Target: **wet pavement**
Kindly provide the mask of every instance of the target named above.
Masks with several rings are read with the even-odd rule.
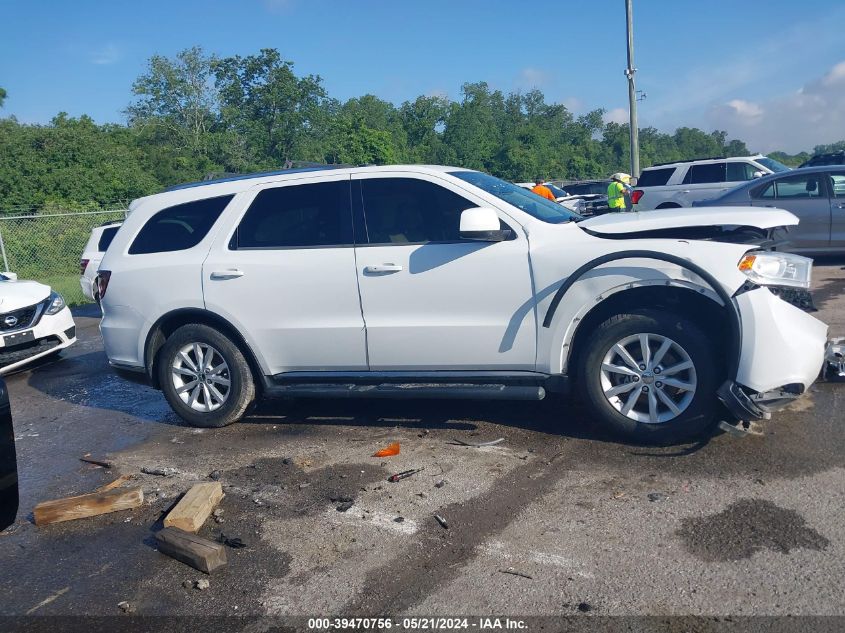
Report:
[[[58,359],[8,377],[20,466],[21,510],[17,522],[0,536],[0,615],[118,615],[123,600],[137,613],[156,615],[210,615],[543,614],[845,615],[845,455],[845,385],[821,383],[766,425],[764,436],[738,439],[723,434],[694,444],[662,448],[626,445],[598,430],[575,401],[555,398],[540,402],[372,401],[268,401],[244,422],[217,431],[185,427],[155,390],[123,381],[110,373],[99,339],[96,313],[87,307],[76,314],[80,342]],[[182,585],[204,575],[155,551],[154,536],[164,514],[193,483],[212,479],[219,479],[226,493],[218,520],[208,519],[201,536],[240,538],[247,547],[227,550],[229,564],[209,577],[210,587],[203,591]],[[39,501],[91,491],[125,473],[145,491],[145,505],[133,510],[43,527],[32,525],[31,510]],[[817,307],[834,335],[845,335],[845,273],[842,262],[826,261],[815,269]],[[394,441],[401,442],[401,455],[380,460],[371,453]],[[501,438],[506,441],[483,449],[456,445],[451,440],[478,442]],[[110,471],[78,460],[87,454],[114,462]],[[390,474],[414,468],[424,470],[395,484],[385,481]],[[140,473],[144,467],[177,469],[168,477]]]

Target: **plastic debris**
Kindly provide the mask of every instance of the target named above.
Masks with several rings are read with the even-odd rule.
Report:
[[[344,501],[339,504],[336,508],[338,512],[345,512],[349,510],[354,504],[354,502],[352,501]]]
[[[244,548],[248,546],[240,538],[234,537],[229,537],[221,532],[217,539],[218,542],[223,544],[234,549]]]
[[[531,575],[515,570],[513,567],[509,567],[505,569],[498,569],[499,572],[524,578],[529,579],[534,579]]]
[[[405,471],[391,475],[387,480],[389,482],[394,483],[418,473],[425,469],[423,468],[418,468]]]
[[[448,530],[449,528],[448,524],[444,518],[436,514],[435,513],[434,517],[437,521],[443,528]]]
[[[467,442],[463,440],[457,439],[453,439],[450,443],[458,445],[477,448],[496,445],[505,441],[505,438],[498,438],[498,439],[486,442],[476,443]]]
[[[373,454],[373,457],[387,457],[394,456],[400,454],[400,442],[395,442]]]
[[[175,475],[179,473],[177,469],[169,467],[145,466],[141,468],[141,472],[146,474],[160,476],[165,476],[167,477]]]

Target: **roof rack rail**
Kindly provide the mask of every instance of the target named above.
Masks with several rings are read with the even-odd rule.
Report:
[[[687,163],[700,161],[707,160],[719,160],[726,159],[726,156],[714,156],[712,157],[706,157],[690,159],[673,161],[669,161],[660,163],[656,163],[651,166],[656,167],[675,164]]]
[[[207,178],[203,180],[174,185],[163,190],[167,192],[190,188],[229,182],[274,176],[336,169],[352,167],[351,165],[341,164],[332,165],[316,164],[311,166],[252,173],[227,175],[222,177]]]

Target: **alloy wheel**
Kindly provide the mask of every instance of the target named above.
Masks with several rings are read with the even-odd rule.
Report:
[[[231,377],[228,364],[220,352],[208,344],[195,342],[183,346],[177,353],[171,365],[171,380],[176,393],[187,406],[198,412],[210,412],[220,408],[227,401],[231,388]]]
[[[618,412],[635,421],[648,424],[662,424],[675,419],[687,409],[695,396],[697,381],[695,366],[689,354],[675,341],[667,337],[652,333],[639,333],[621,339],[609,349],[602,362],[600,378],[602,390],[608,401]]]

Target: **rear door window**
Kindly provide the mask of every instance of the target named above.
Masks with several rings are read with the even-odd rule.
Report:
[[[641,187],[662,186],[667,184],[668,181],[676,169],[673,167],[671,168],[649,169],[643,171],[637,182],[636,187]]]
[[[718,163],[696,164],[691,166],[686,175],[683,182],[685,184],[705,184],[725,182],[726,174],[726,163],[722,162]]]
[[[829,174],[829,180],[831,195],[836,198],[845,198],[845,170],[840,171],[834,171]]]
[[[233,249],[267,249],[345,246],[353,244],[352,221],[348,180],[335,181],[268,188],[260,191],[243,217],[230,244]]]
[[[129,250],[129,254],[147,254],[185,250],[197,245],[207,234],[234,195],[227,195],[218,197],[194,201],[166,208],[158,212],[150,218],[135,238]]]

